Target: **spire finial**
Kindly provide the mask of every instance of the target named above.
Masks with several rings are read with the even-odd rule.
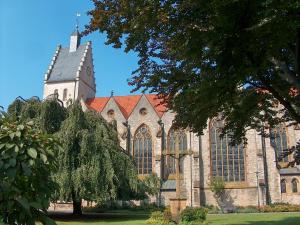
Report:
[[[81,16],[79,12],[77,12],[76,15],[76,29],[79,30],[79,17]]]
[[[112,89],[111,93],[111,97],[115,96],[114,95],[114,91]]]

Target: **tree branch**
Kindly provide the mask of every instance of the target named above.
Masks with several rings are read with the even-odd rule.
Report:
[[[300,123],[300,116],[289,101],[286,101],[284,97],[282,97],[278,91],[273,88],[270,84],[265,78],[261,77],[260,78],[262,82],[265,86],[268,91],[273,94],[274,97],[287,109],[289,113],[292,117],[297,123]]]
[[[273,57],[269,60],[274,64],[275,68],[275,70],[278,71],[279,76],[284,80],[288,82],[290,84],[300,89],[300,80],[296,75],[296,74],[289,70],[289,69],[286,64],[286,63],[283,62],[278,60]]]

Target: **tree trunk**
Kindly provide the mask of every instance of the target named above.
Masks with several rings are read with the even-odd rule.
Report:
[[[82,201],[81,199],[76,197],[75,191],[72,191],[72,195],[73,207],[73,215],[82,215],[82,209],[81,207]]]

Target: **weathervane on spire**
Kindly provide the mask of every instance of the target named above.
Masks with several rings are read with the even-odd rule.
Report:
[[[79,12],[77,12],[76,15],[76,28],[78,31],[79,27],[79,17],[81,16]]]

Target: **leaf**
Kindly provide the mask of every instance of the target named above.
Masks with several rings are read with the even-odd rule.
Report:
[[[18,153],[19,151],[19,146],[17,144],[15,147],[15,152]]]
[[[9,136],[11,139],[12,141],[15,135],[15,133],[10,133]]]
[[[42,207],[41,203],[37,202],[30,202],[30,206],[34,207],[36,209],[41,209]]]
[[[20,203],[23,208],[29,211],[30,207],[30,206],[27,199],[22,197],[19,197],[15,200]]]
[[[11,167],[15,167],[16,165],[16,160],[17,159],[13,158],[9,160],[9,163]]]
[[[40,154],[40,157],[45,164],[47,161],[47,156],[43,154]]]
[[[18,131],[14,134],[18,137],[22,136],[21,135],[21,133],[22,132]]]
[[[28,155],[32,158],[36,159],[37,155],[37,151],[33,148],[29,148],[27,151]]]
[[[10,178],[14,178],[16,176],[16,172],[17,172],[16,168],[9,168],[7,171],[7,176]]]
[[[20,124],[22,125],[18,125],[17,129],[19,130],[23,130],[24,129],[24,125]]]

